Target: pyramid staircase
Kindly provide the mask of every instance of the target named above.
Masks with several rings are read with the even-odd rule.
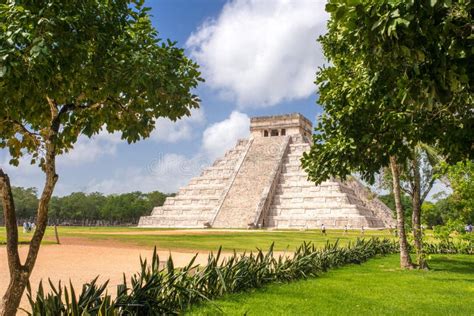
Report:
[[[215,219],[212,224],[213,227],[240,228],[246,228],[256,226],[255,221],[261,207],[261,200],[266,201],[268,194],[265,189],[272,183],[279,165],[288,145],[289,137],[285,137],[269,138],[256,138],[247,154],[233,183],[230,189],[226,195]]]

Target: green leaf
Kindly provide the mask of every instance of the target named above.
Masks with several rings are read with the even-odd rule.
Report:
[[[337,7],[337,5],[328,3],[329,4],[326,4],[325,8],[326,12],[331,13],[336,11]]]

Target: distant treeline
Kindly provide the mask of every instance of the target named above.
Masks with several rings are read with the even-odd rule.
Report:
[[[425,201],[422,205],[422,217],[421,215],[422,224],[429,228],[440,225],[441,226],[446,225],[450,222],[460,221],[460,223],[469,224],[474,222],[474,209],[472,206],[472,196],[470,200],[459,198],[455,195],[451,194],[432,202],[433,201]],[[402,195],[401,200],[404,210],[405,216],[408,220],[406,222],[406,226],[411,229],[412,203],[410,198],[406,195]],[[384,195],[379,197],[387,206],[393,210],[395,209],[395,202],[392,195]]]
[[[56,223],[60,225],[113,225],[136,224],[142,215],[149,215],[154,206],[162,206],[166,198],[175,194],[167,194],[157,191],[147,193],[135,192],[120,194],[105,195],[101,193],[90,193],[76,192],[66,196],[60,197],[53,197],[50,204],[49,213],[49,220],[50,224]],[[37,190],[33,188],[12,187],[19,225],[24,221],[33,221],[35,218],[36,210],[38,203]],[[3,210],[0,204],[0,223],[3,223]]]

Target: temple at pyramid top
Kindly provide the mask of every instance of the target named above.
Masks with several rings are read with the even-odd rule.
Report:
[[[179,227],[252,228],[319,228],[323,224],[328,228],[378,228],[394,226],[392,211],[359,182],[354,178],[343,181],[332,179],[317,186],[309,180],[301,165],[300,160],[304,152],[309,150],[311,145],[312,122],[299,113],[283,115],[256,117],[250,119],[250,138],[241,140],[221,158],[203,170],[200,176],[194,178],[173,197],[168,197],[163,206],[155,207],[151,215],[140,218],[139,227]]]
[[[292,114],[269,116],[253,117],[250,121],[250,129],[252,137],[265,137],[293,135],[300,135],[310,140],[312,132],[312,122],[299,113],[294,113]]]

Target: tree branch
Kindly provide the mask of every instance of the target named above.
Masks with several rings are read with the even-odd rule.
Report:
[[[57,112],[58,110],[56,102],[48,96],[46,96],[47,101],[50,107],[51,117],[53,118],[57,116]]]
[[[35,133],[27,129],[23,124],[16,120],[10,119],[11,122],[16,125],[22,130],[24,134],[28,134],[33,137],[36,136],[41,136],[37,133]],[[9,120],[8,118],[7,120]]]
[[[423,193],[420,199],[420,204],[423,204],[424,201],[431,190],[433,186],[435,181],[437,180],[433,178],[429,183],[429,184],[426,189]]]
[[[19,127],[22,132],[23,135],[28,136],[30,137],[35,145],[39,147],[41,144],[40,140],[37,137],[42,135],[35,133],[29,130],[20,122],[16,120],[10,119],[9,121],[13,123],[15,125]]]
[[[402,191],[410,196],[413,196],[413,189],[407,188],[402,185],[400,185],[400,188]]]

